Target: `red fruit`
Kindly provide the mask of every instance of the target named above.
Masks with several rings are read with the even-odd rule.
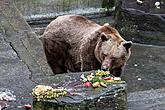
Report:
[[[104,77],[106,78],[102,78],[105,80],[113,80],[113,77]]]
[[[28,104],[26,104],[22,106],[16,106],[19,108],[26,108],[24,109],[28,110],[32,108],[32,105]]]
[[[91,87],[91,83],[89,82],[85,82],[84,85],[86,87]]]
[[[33,106],[29,104],[25,104],[23,107],[27,109],[31,109],[32,107]]]

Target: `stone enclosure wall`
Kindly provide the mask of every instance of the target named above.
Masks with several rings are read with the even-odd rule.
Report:
[[[50,22],[51,20],[56,18],[57,16],[67,14],[77,14],[86,15],[90,16],[91,14],[97,16],[106,16],[100,13],[104,13],[105,11],[106,10],[102,9],[103,1],[106,1],[104,0],[46,0],[30,0],[26,1],[20,0],[14,0],[14,2],[17,7],[24,16],[28,23],[31,24],[35,24],[39,23],[40,24],[46,23],[46,24]],[[98,14],[93,14],[93,13],[97,13]]]
[[[116,27],[122,35],[122,36],[128,40],[132,40],[133,42],[149,44],[161,45],[165,45],[165,37],[164,39],[165,33],[165,4],[163,0],[146,0],[142,2],[144,3],[139,3],[135,0],[47,0],[49,1],[41,0],[30,0],[26,1],[18,0],[14,0],[14,2],[17,7],[24,16],[26,20],[29,24],[34,27],[38,27],[40,23],[40,27],[45,27],[51,21],[57,17],[57,16],[67,14],[79,14],[84,15],[96,21],[101,24],[108,22],[113,25],[116,24]],[[115,22],[112,15],[112,13],[114,8],[112,8],[115,3],[116,5]],[[157,2],[161,3],[160,4],[158,9],[155,5],[156,1]],[[42,34],[43,30],[42,32],[39,34]],[[113,2],[115,1],[116,3]]]
[[[155,6],[156,2],[159,2],[156,0],[145,0],[142,4],[138,4],[136,1],[130,0],[117,0],[116,7],[116,17],[115,15],[116,21],[116,26],[117,28],[124,37],[135,42],[148,44],[161,45],[165,45],[165,4],[162,2],[164,1],[159,0],[160,5],[157,7]]]
[[[63,12],[67,12],[71,10],[81,9],[92,8],[101,8],[101,5],[103,0],[14,0],[14,2],[18,8],[22,13],[24,16],[28,16],[41,14],[56,13]]]
[[[114,8],[111,8],[114,6],[114,2],[110,0],[111,1],[107,0],[46,0],[48,1],[42,0],[30,0],[26,1],[20,0],[13,0],[16,6],[23,15],[26,20],[31,26],[35,32],[39,35],[43,35],[42,34],[46,26],[53,20],[58,16],[68,14],[80,14],[85,16],[95,21],[100,24],[105,24],[103,23],[109,22],[110,24],[114,24],[114,21],[112,16],[111,16],[114,11]]]

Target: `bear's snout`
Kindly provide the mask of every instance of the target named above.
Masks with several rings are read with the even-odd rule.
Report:
[[[104,65],[105,66],[101,66],[101,70],[106,71],[108,71],[109,68],[108,67]]]
[[[108,58],[110,57],[106,57],[103,61],[101,66],[101,70],[106,71],[108,71],[111,67],[112,66],[111,63],[112,63],[110,59]]]

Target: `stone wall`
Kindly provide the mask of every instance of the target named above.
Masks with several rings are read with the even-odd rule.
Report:
[[[27,22],[32,24],[33,23],[35,22],[40,23],[50,22],[50,21],[58,16],[66,14],[79,14],[84,15],[88,14],[88,15],[92,13],[101,13],[106,11],[103,9],[102,8],[102,2],[106,0],[25,0],[14,0],[14,2],[16,6],[24,16]],[[99,14],[94,14],[97,15],[101,15]]]
[[[36,35],[32,30],[25,20],[22,15],[13,4],[11,1],[12,0],[4,0],[0,1],[0,20],[1,18],[0,25],[0,32],[3,34],[5,41],[9,43],[12,47],[12,48],[17,54],[22,62],[24,62],[27,66],[33,75],[34,74],[40,74],[44,75],[49,74],[53,74],[51,70],[46,61],[46,59],[41,41],[38,39],[37,39]]]
[[[165,11],[164,4],[162,4],[160,5],[160,9],[154,7],[156,6],[152,3],[154,3],[154,0],[147,1],[147,0],[143,3],[145,4],[138,5],[136,2],[130,1],[132,0],[126,2],[126,0],[117,0],[116,7],[115,15],[116,21],[116,27],[123,36],[124,37],[129,40],[131,40],[138,43],[152,44],[159,45],[165,45]],[[148,3],[152,4],[152,5],[147,5],[147,3],[150,4]],[[153,6],[152,8],[151,6],[153,5]]]
[[[67,12],[71,10],[81,9],[92,8],[101,8],[101,5],[103,0],[14,0],[14,2],[17,7],[24,16],[28,16],[40,14],[56,13],[63,12]]]

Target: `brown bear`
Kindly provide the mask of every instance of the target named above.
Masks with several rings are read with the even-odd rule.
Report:
[[[68,70],[73,72],[84,71],[100,69],[104,70],[108,70],[115,76],[120,76],[124,66],[131,53],[130,48],[132,43],[133,42],[124,40],[120,35],[117,30],[113,28],[107,23],[102,26],[82,16],[78,15],[66,15],[62,16],[59,16],[48,25],[43,35],[43,43],[46,56],[48,63],[55,74],[62,73],[66,73]]]

